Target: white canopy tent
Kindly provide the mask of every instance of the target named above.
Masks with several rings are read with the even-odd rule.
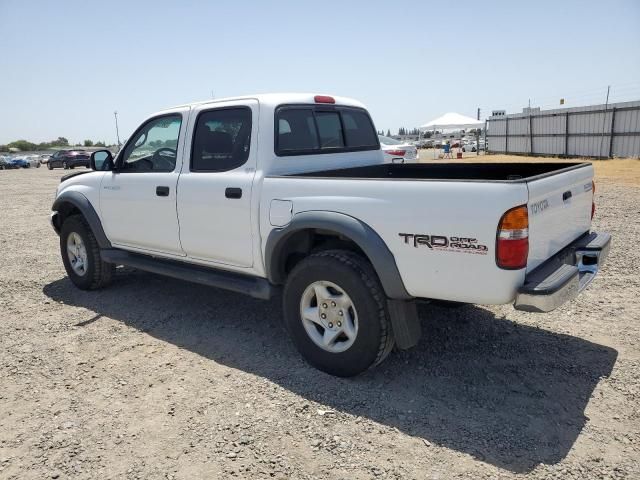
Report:
[[[420,132],[421,131],[451,130],[456,130],[476,128],[482,128],[485,122],[470,117],[453,112],[449,112],[419,127]],[[459,150],[459,155],[462,155],[462,147]],[[479,147],[475,153],[479,155]],[[436,157],[436,153],[434,150],[434,158]]]
[[[484,125],[484,122],[470,117],[453,112],[449,112],[419,127],[419,131],[440,130],[460,129],[475,128],[479,128]]]

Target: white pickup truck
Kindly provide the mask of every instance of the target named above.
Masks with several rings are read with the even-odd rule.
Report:
[[[60,237],[61,256],[70,280],[81,289],[96,289],[111,282],[117,264],[269,299],[283,288],[285,324],[301,354],[314,366],[335,375],[352,376],[382,361],[395,345],[406,349],[416,344],[421,332],[414,302],[418,299],[487,304],[513,303],[517,309],[547,313],[578,294],[592,280],[609,251],[610,235],[589,231],[593,214],[593,167],[588,163],[385,164],[373,122],[362,104],[346,98],[307,94],[272,94],[215,100],[176,107],[153,115],[142,123],[114,159],[107,149],[91,154],[91,171],[66,175],[58,188],[50,221]]]

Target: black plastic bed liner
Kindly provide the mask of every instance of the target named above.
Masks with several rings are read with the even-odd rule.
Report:
[[[297,177],[326,178],[378,179],[421,180],[451,180],[521,182],[587,166],[590,162],[577,162],[575,163],[462,163],[398,164],[384,164],[350,168],[318,171],[284,176]]]

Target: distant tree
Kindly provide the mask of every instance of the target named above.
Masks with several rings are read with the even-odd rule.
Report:
[[[0,145],[0,152],[7,152],[9,151],[9,147],[6,145]]]
[[[389,137],[391,137],[391,133],[389,128],[387,131],[387,132],[386,136]]]
[[[51,146],[69,146],[69,142],[67,138],[63,137],[58,137],[57,140],[52,140],[54,141],[50,142]]]
[[[84,147],[92,147],[94,144],[92,140],[86,139],[88,140],[84,140],[83,145],[84,143]]]
[[[30,151],[37,150],[38,145],[35,144],[26,140],[18,140],[13,142],[12,142],[7,145],[8,148],[15,148],[21,151]]]
[[[423,137],[429,139],[427,138],[431,138],[432,134],[432,132],[430,131],[425,131],[423,135]]]
[[[104,141],[99,141],[95,143],[94,146],[99,147],[104,147],[106,146]]]

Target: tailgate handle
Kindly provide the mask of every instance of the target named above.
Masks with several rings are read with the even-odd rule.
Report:
[[[572,197],[572,195],[571,191],[567,191],[563,193],[563,201],[566,201]]]

